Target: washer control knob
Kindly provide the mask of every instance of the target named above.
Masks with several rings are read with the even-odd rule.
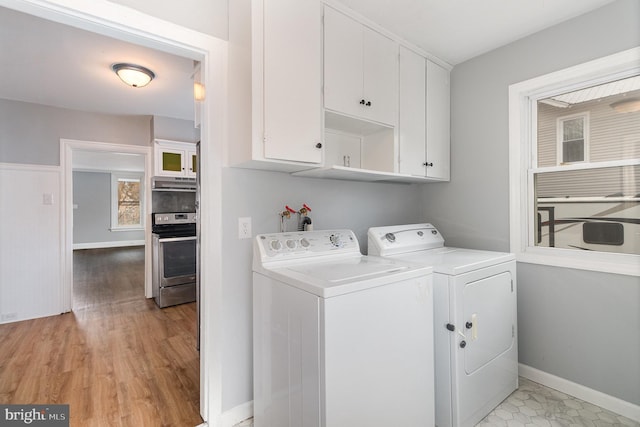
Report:
[[[461,341],[459,345],[461,346],[459,347],[463,349],[465,348],[467,344],[466,341],[462,340],[464,341]]]
[[[396,238],[394,234],[392,233],[387,233],[386,235],[385,233],[385,238],[390,242],[392,243],[395,242]]]
[[[278,251],[282,249],[282,244],[279,240],[275,240],[275,239],[270,241],[270,246],[274,251]]]
[[[340,236],[335,234],[331,234],[329,238],[330,242],[335,246],[338,247],[342,246],[342,242]]]
[[[465,325],[466,329],[471,329],[473,327],[473,323],[471,322],[466,322]]]
[[[310,246],[310,242],[305,238],[302,238],[300,241],[300,245],[305,248],[309,247]]]
[[[452,324],[448,323],[446,326],[446,329],[452,332],[455,331],[455,326]]]
[[[289,240],[286,241],[286,246],[291,249],[295,249],[297,246],[297,241],[289,239]]]

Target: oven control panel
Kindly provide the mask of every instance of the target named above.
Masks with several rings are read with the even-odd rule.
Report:
[[[185,224],[196,224],[196,214],[193,212],[186,213],[153,213],[153,224],[156,225]]]
[[[256,236],[254,248],[254,256],[259,255],[263,261],[271,261],[302,258],[316,257],[326,255],[332,255],[338,253],[342,254],[349,253],[360,254],[359,244],[355,235],[352,230],[327,230],[323,231],[306,231],[265,234]]]

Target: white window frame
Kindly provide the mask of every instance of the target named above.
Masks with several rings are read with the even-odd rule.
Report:
[[[629,275],[640,276],[640,255],[583,251],[535,246],[534,234],[535,226],[534,173],[557,170],[581,169],[628,164],[640,164],[640,159],[593,164],[588,162],[545,168],[537,168],[537,102],[552,96],[618,79],[626,78],[640,73],[640,46],[602,58],[515,84],[509,86],[509,151],[510,189],[510,250],[516,255],[516,259],[521,262]]]
[[[145,227],[145,221],[144,174],[140,173],[122,172],[111,172],[111,231],[144,231]],[[128,179],[139,180],[140,184],[140,224],[134,225],[122,225],[118,224],[118,181],[122,179]]]
[[[557,133],[556,131],[557,139],[557,147],[556,164],[559,166],[580,163],[586,163],[590,161],[589,149],[590,145],[589,120],[590,116],[589,112],[583,112],[557,118]],[[582,161],[566,162],[563,161],[564,135],[564,128],[563,123],[568,120],[576,119],[577,118],[583,118],[583,149],[584,157]]]

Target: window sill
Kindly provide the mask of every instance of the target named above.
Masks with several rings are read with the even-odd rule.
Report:
[[[523,252],[516,253],[516,261],[525,263],[545,265],[564,268],[584,270],[601,272],[633,276],[637,277],[640,276],[640,255],[594,252],[577,251],[572,249],[529,247]]]

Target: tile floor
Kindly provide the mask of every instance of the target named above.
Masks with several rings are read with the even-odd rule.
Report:
[[[558,391],[544,386],[524,378],[520,377],[519,382],[519,388],[504,401],[480,423],[477,427],[640,427],[639,423]],[[235,427],[252,427],[254,423],[250,420],[246,420]]]
[[[519,388],[504,401],[480,423],[477,427],[575,427],[579,426],[590,427],[640,427],[640,423],[636,422],[594,405],[521,377],[519,381]]]

